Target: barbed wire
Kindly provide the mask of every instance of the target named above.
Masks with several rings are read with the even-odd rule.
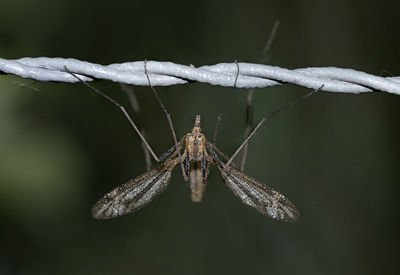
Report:
[[[400,77],[382,77],[355,70],[332,67],[315,67],[295,69],[291,70],[275,66],[246,63],[238,63],[240,68],[236,88],[261,88],[291,83],[313,89],[318,89],[323,85],[321,90],[329,92],[350,93],[359,93],[379,91],[400,95]],[[74,83],[79,81],[66,70],[76,74],[85,81],[91,81],[101,79],[122,83],[144,86],[149,86],[144,70],[144,61],[130,62],[117,64],[103,65],[78,60],[70,58],[52,58],[44,57],[32,58],[26,57],[21,59],[11,60],[0,58],[0,74],[11,74],[44,82],[49,81]],[[222,63],[210,66],[195,67],[191,65],[187,66],[168,62],[147,61],[146,67],[153,86],[167,86],[192,82],[199,82],[228,87],[233,87],[237,71],[237,63]]]

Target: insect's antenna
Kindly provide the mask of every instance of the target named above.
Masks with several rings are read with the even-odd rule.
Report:
[[[64,70],[68,73],[70,74],[88,87],[98,94],[102,96],[115,105],[119,108],[126,117],[147,148],[150,152],[154,159],[158,162],[159,162],[159,158],[157,157],[152,149],[140,131],[127,112],[125,108],[113,99],[96,88],[82,79],[78,76],[72,72],[68,70],[66,66],[64,66]]]
[[[132,87],[121,83],[120,86],[121,88],[127,95],[131,104],[131,107],[138,123],[138,128],[143,136],[145,139],[146,137],[145,130],[143,126],[140,125],[141,117],[141,112],[140,108],[139,103],[135,94],[135,92]],[[146,165],[146,170],[149,171],[151,167],[151,159],[150,152],[142,140],[141,144],[144,152]]]
[[[179,146],[174,128],[171,117],[158,94],[155,89],[152,85],[149,76],[147,69],[147,60],[145,60],[144,63],[144,72],[148,81],[150,87],[156,97],[166,116],[170,127],[171,133],[172,131],[173,140],[175,144],[176,151],[179,157],[181,169],[182,169],[182,173],[185,181],[188,181],[188,177],[186,174],[182,158],[180,152],[180,146]]]
[[[296,99],[288,104],[280,108],[266,116],[261,120],[251,133],[243,142],[231,157],[226,164],[226,166],[228,166],[244,146],[251,138],[257,130],[261,127],[263,123],[276,114],[286,109],[287,109],[300,101],[309,97],[317,92],[323,88],[324,84],[320,87],[305,95]]]

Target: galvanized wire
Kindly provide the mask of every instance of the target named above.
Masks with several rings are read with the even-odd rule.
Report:
[[[359,93],[381,91],[400,95],[400,77],[382,77],[351,69],[345,69],[333,67],[316,67],[295,69],[291,70],[275,66],[246,63],[238,63],[240,70],[236,85],[237,88],[261,88],[289,83],[313,89],[318,89],[322,86],[322,91],[345,93]],[[130,62],[117,64],[103,65],[67,58],[50,58],[46,57],[30,58],[26,57],[17,60],[0,59],[0,73],[17,75],[26,78],[34,79],[38,81],[77,82],[79,81],[65,70],[67,70],[76,74],[86,81],[101,79],[122,83],[144,86],[148,86],[148,81],[144,72],[144,61]],[[194,67],[167,62],[147,61],[147,69],[153,86],[166,86],[191,82],[200,82],[229,87],[234,85],[237,69],[236,63],[222,63],[210,66]]]

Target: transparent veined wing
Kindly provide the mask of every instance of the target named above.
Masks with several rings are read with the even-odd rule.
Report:
[[[235,169],[227,167],[219,167],[222,178],[227,185],[233,192],[236,196],[240,198],[244,204],[255,209],[262,214],[278,220],[293,222],[297,220],[300,216],[299,212],[290,200],[280,193],[258,181],[250,177]]]
[[[102,197],[92,208],[92,216],[96,219],[108,219],[117,217],[131,213],[138,210],[149,203],[153,198],[165,190],[170,180],[172,170],[179,161],[179,159],[174,159],[157,168],[147,172],[124,184],[117,187]]]

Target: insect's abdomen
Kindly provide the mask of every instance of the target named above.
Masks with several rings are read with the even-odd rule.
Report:
[[[190,170],[189,172],[190,178],[191,198],[193,202],[201,202],[202,198],[205,188],[206,184],[203,183],[203,178],[201,162],[192,162],[190,166]]]

